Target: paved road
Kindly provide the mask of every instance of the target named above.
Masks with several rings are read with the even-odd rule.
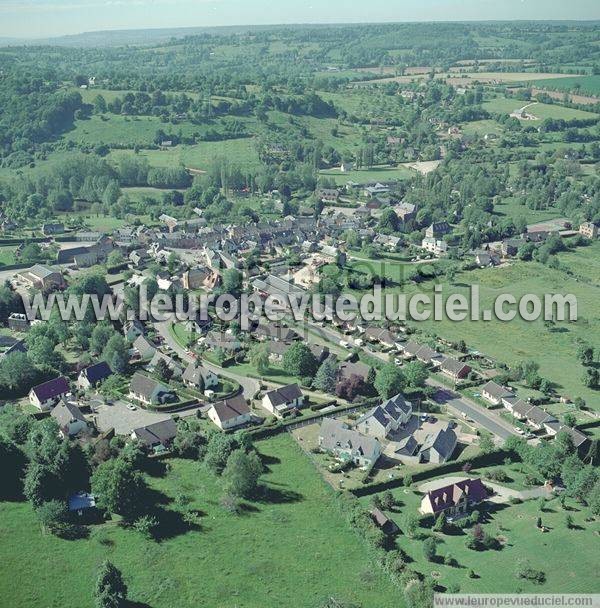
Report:
[[[233,380],[237,382],[242,386],[244,397],[250,401],[258,391],[260,387],[260,383],[256,379],[245,376],[241,376],[225,369],[214,365],[204,360],[201,364],[216,374]],[[173,351],[177,353],[182,360],[189,363],[196,360],[191,356],[186,349],[182,348],[172,336],[169,330],[170,322],[160,322],[154,324],[156,331],[162,337],[164,341]]]
[[[503,440],[513,435],[517,435],[512,426],[501,417],[459,394],[452,391],[443,384],[431,378],[427,380],[427,385],[440,389],[434,398],[436,402],[449,406],[460,414],[465,414],[479,425]],[[329,327],[322,327],[313,323],[309,323],[312,330],[324,339],[339,344],[340,340],[352,341],[348,337]],[[375,351],[363,346],[363,350],[372,356],[385,362],[389,362],[389,354]]]
[[[434,395],[434,399],[437,403],[445,405],[460,413],[465,415],[490,432],[504,440],[513,435],[518,436],[513,427],[496,414],[469,400],[463,396],[454,392],[435,380],[429,379],[428,384],[438,389],[437,393]]]

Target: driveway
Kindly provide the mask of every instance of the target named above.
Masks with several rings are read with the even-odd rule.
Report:
[[[94,415],[96,419],[96,424],[100,432],[105,432],[114,428],[116,435],[130,435],[133,430],[148,425],[170,419],[172,417],[168,414],[161,414],[138,408],[134,411],[127,408],[127,403],[123,401],[117,401],[111,405],[104,403],[96,406]]]

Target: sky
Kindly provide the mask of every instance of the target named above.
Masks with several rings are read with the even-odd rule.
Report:
[[[103,30],[263,24],[434,21],[539,19],[550,20],[581,20],[600,19],[600,0],[347,0],[19,0],[0,0],[0,37],[17,37],[36,38]]]

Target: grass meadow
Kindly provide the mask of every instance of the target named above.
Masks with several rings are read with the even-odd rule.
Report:
[[[523,121],[525,123],[530,122],[535,123],[548,118],[569,120],[580,119],[590,119],[597,118],[597,114],[590,112],[568,108],[553,104],[537,103],[528,108],[527,112],[535,116],[537,120]],[[490,100],[483,103],[483,107],[491,113],[508,114],[523,107],[529,103],[522,100],[499,97]]]
[[[68,541],[43,534],[28,503],[0,503],[0,556],[3,566],[0,572],[0,594],[10,600],[11,608],[79,608],[92,605],[92,591],[96,570],[101,560],[110,559],[123,571],[130,597],[138,608],[196,608],[200,606],[227,608],[265,608],[285,606],[313,608],[331,596],[366,607],[395,608],[402,605],[399,592],[368,558],[367,549],[348,527],[332,504],[332,494],[290,435],[281,435],[257,444],[268,470],[264,479],[267,490],[263,499],[246,503],[244,513],[239,516],[227,514],[218,503],[221,492],[218,481],[198,463],[174,459],[169,461],[170,471],[150,479],[151,486],[161,497],[165,523],[161,542],[148,541],[138,533],[110,522],[93,528],[89,539]],[[180,508],[174,498],[179,495],[189,500],[188,508],[198,509],[202,514],[200,527],[191,530],[181,524]]]

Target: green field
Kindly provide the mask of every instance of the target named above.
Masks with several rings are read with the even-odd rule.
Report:
[[[459,565],[453,567],[445,565],[439,560],[433,563],[425,560],[422,547],[423,538],[411,539],[404,535],[398,536],[398,544],[414,561],[409,564],[411,568],[421,572],[428,578],[433,577],[439,585],[457,584],[462,592],[497,593],[596,593],[600,591],[600,583],[594,573],[597,561],[590,537],[598,533],[598,522],[585,522],[590,513],[571,502],[570,509],[576,528],[568,529],[565,524],[566,512],[555,499],[549,503],[544,513],[540,513],[537,500],[531,500],[518,505],[504,505],[498,506],[485,515],[483,527],[489,534],[502,539],[503,546],[500,550],[475,551],[465,547],[466,533],[461,533],[450,535],[421,530],[425,535],[434,534],[438,540],[437,555],[451,554]],[[402,513],[413,512],[418,508],[421,496],[409,490],[400,489],[393,492],[401,504],[399,512],[387,512],[402,527]],[[528,560],[532,567],[544,571],[547,581],[540,585],[518,579],[515,575],[516,564],[522,559]],[[537,529],[536,522],[538,515],[549,531],[544,533]],[[472,569],[478,577],[471,580],[467,574]]]
[[[530,209],[525,205],[520,204],[518,200],[512,197],[508,197],[500,199],[494,203],[494,211],[499,215],[514,218],[512,219],[525,218],[527,224],[530,224],[560,217],[560,211],[551,208],[547,210],[534,210]]]
[[[282,435],[257,445],[269,469],[265,479],[268,490],[266,499],[247,504],[244,515],[236,516],[226,513],[218,504],[221,491],[215,478],[194,461],[170,460],[171,470],[163,477],[153,477],[150,485],[163,496],[166,521],[173,523],[168,535],[159,543],[148,541],[134,531],[124,529],[113,523],[95,527],[88,540],[66,541],[42,534],[30,506],[25,503],[0,503],[0,556],[3,565],[0,576],[0,594],[10,600],[11,608],[80,608],[91,605],[94,574],[102,559],[111,559],[123,571],[134,605],[156,608],[196,608],[200,606],[227,608],[276,607],[313,608],[330,595],[365,607],[396,608],[402,605],[399,593],[369,559],[368,552],[331,504],[333,495],[289,435]],[[188,506],[203,512],[200,529],[186,531],[175,524],[179,521],[178,508],[172,499],[181,493],[192,500]]]
[[[575,76],[573,77],[537,80],[532,81],[531,84],[537,86],[560,91],[570,92],[583,95],[600,96],[600,75],[589,75],[585,76]]]
[[[343,173],[339,169],[321,170],[318,175],[326,176],[335,180],[336,184],[341,185],[345,184],[350,181],[358,183],[362,183],[380,181],[387,181],[408,179],[414,176],[416,173],[405,167],[400,166],[396,167],[378,167],[370,169],[361,169]]]
[[[568,108],[555,104],[536,103],[527,108],[527,112],[535,116],[537,120],[527,121],[522,121],[524,125],[530,122],[534,123],[547,118],[570,120],[579,119],[590,119],[599,117],[594,113]],[[500,97],[482,103],[483,107],[491,113],[508,114],[523,107],[529,103],[523,100]]]
[[[2,246],[0,249],[0,266],[11,265],[16,263],[14,255],[15,251],[15,247],[11,246]]]

